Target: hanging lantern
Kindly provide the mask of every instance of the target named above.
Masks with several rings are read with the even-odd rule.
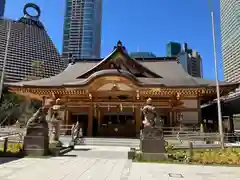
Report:
[[[137,94],[136,97],[138,101],[140,98],[139,90],[136,91]]]
[[[108,111],[110,111],[110,105],[108,103]]]
[[[92,100],[92,95],[93,94],[89,93],[89,99]]]
[[[123,109],[123,107],[121,103],[120,105],[120,111],[124,110]]]

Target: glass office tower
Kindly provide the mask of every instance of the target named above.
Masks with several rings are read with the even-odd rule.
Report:
[[[62,57],[67,65],[73,58],[78,59],[100,58],[101,33],[102,9],[102,0],[66,0],[66,7],[64,23],[63,46]]]
[[[5,6],[6,0],[0,0],[0,17],[4,16]]]
[[[169,42],[166,46],[166,56],[170,57],[173,56],[178,56],[181,51],[182,47],[181,49],[181,44],[179,43],[173,42]]]
[[[240,80],[240,27],[240,1],[238,0],[221,0],[220,3],[221,25],[222,50],[223,65],[224,73],[225,80],[231,82],[239,82]]]

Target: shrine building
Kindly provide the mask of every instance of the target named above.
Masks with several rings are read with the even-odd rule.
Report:
[[[24,96],[41,100],[55,97],[60,99],[62,109],[60,113],[62,118],[62,124],[67,125],[75,124],[77,120],[81,123],[84,136],[123,137],[135,137],[139,135],[142,118],[141,108],[145,105],[146,99],[151,98],[160,118],[162,118],[165,127],[186,126],[199,126],[201,119],[201,112],[200,105],[204,102],[212,100],[216,97],[216,92],[215,81],[193,77],[186,73],[176,57],[169,57],[131,58],[126,51],[120,40],[110,54],[106,57],[102,59],[80,60],[70,63],[68,67],[61,73],[55,76],[38,80],[26,81],[15,83],[7,83],[8,90]],[[221,95],[225,95],[237,88],[238,84],[224,82],[220,82],[220,91]]]

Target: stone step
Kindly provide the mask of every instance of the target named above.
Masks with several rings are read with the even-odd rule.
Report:
[[[117,144],[104,144],[100,143],[92,144],[78,144],[78,143],[75,145],[81,145],[86,146],[84,145],[91,146],[89,145],[94,146],[104,146],[119,147],[124,147],[135,148],[139,148],[139,145],[131,145]]]
[[[80,139],[78,143],[76,144],[83,145],[102,146],[117,146],[134,147],[138,147],[140,143],[140,141],[139,139],[135,139],[119,138],[91,138],[85,137],[87,138]],[[72,141],[71,136],[61,136],[60,139],[64,144],[68,144]]]
[[[101,143],[116,144],[139,144],[140,142],[141,141],[133,142],[127,142],[121,141],[123,142],[111,141],[92,141],[86,140],[88,141],[84,140],[80,140],[83,142],[88,143]]]
[[[137,139],[121,139],[113,138],[115,139],[111,138],[84,138],[76,144],[90,145],[97,146],[117,146],[134,147],[138,147],[140,143],[141,142]]]
[[[139,142],[133,143],[127,142],[129,143],[125,142],[104,142],[100,141],[96,142],[95,140],[95,142],[87,141],[82,141],[81,139],[81,142],[84,142],[86,144],[118,144],[129,145],[127,144],[133,145],[141,143]]]
[[[140,142],[141,141],[131,142],[127,142],[121,141],[123,142],[118,141],[120,142],[116,141],[93,141],[85,140],[81,140],[82,142],[89,143],[108,143],[112,144],[110,143],[115,144],[139,144]]]
[[[117,139],[107,138],[83,138],[84,141],[89,142],[112,142],[127,143],[137,143],[141,140],[137,139],[119,139],[115,138]]]

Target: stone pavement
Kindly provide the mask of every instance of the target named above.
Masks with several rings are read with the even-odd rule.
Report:
[[[79,147],[75,150],[62,157],[44,158],[40,159],[36,158],[26,158],[13,161],[6,163],[0,165],[0,180],[160,180],[215,180],[224,180],[228,179],[235,180],[240,180],[240,174],[239,167],[219,167],[205,166],[183,165],[144,163],[133,163],[127,159],[127,152],[128,148],[120,147],[85,147],[84,149],[80,149]]]

